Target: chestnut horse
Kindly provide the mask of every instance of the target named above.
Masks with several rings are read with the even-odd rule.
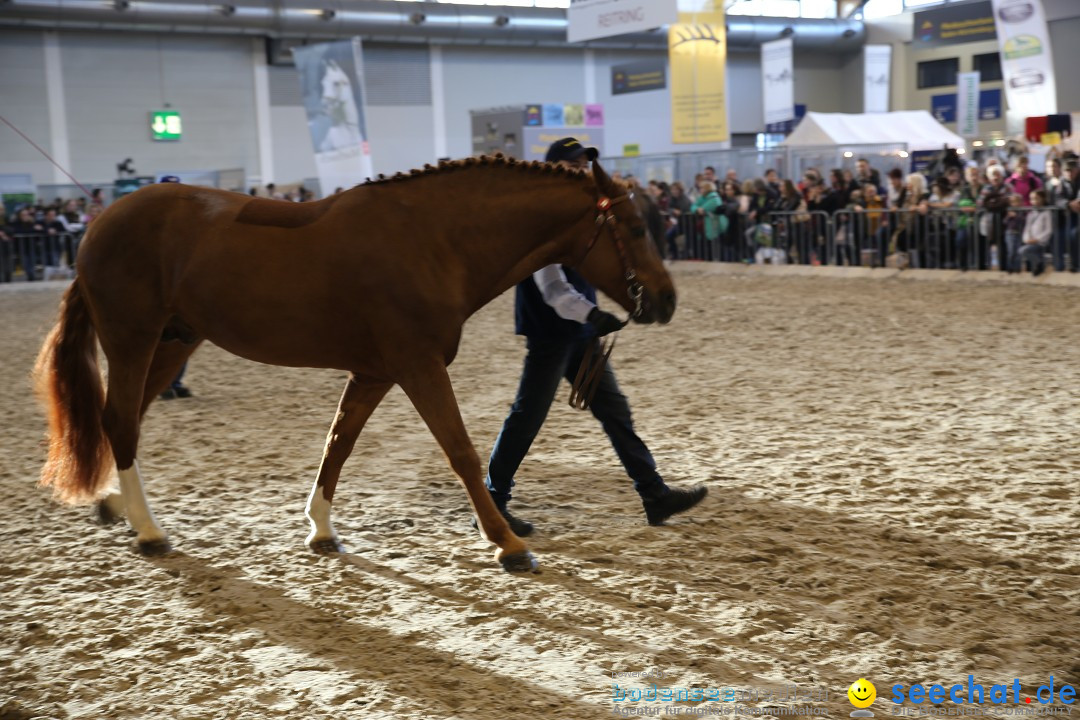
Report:
[[[126,515],[144,555],[169,552],[168,539],[147,504],[136,456],[141,420],[150,402],[165,388],[200,342],[209,341],[241,357],[273,365],[342,369],[350,374],[326,441],[323,458],[305,510],[312,527],[306,543],[318,552],[343,552],[329,516],[341,468],[369,416],[394,383],[401,386],[440,445],[466,489],[484,535],[499,548],[494,555],[509,571],[527,571],[537,566],[525,543],[512,533],[485,489],[480,460],[466,432],[446,369],[455,356],[464,322],[481,307],[544,265],[569,264],[641,322],[668,322],[675,309],[675,291],[625,187],[612,181],[597,162],[591,172],[497,157],[463,160],[368,183],[315,203],[295,204],[205,188],[171,184],[151,185],[115,202],[91,225],[77,258],[77,276],[63,298],[59,322],[43,344],[35,379],[50,421],[50,451],[41,479],[65,502],[96,500],[103,521]],[[95,338],[109,361],[107,393],[102,387]],[[119,471],[119,490],[108,488],[110,456]]]

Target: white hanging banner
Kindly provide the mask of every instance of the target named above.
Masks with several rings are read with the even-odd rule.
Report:
[[[781,123],[794,118],[793,39],[789,37],[763,43],[761,47],[761,59],[765,124]]]
[[[1003,78],[1010,115],[1043,116],[1057,113],[1056,84],[1047,25],[1041,0],[993,0],[995,22],[1000,50]]]
[[[866,45],[863,50],[864,56],[864,113],[889,112],[890,81],[891,75],[891,45]]]
[[[957,73],[957,80],[958,88],[956,110],[956,121],[957,125],[956,133],[964,137],[974,137],[978,135],[979,102],[980,96],[980,72]]]
[[[678,21],[678,9],[676,0],[571,0],[567,13],[567,41],[571,43],[654,29]]]

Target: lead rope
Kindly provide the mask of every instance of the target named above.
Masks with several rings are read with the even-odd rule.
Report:
[[[570,406],[576,409],[584,410],[589,408],[596,394],[605,367],[615,345],[617,335],[613,333],[608,340],[593,338],[586,347],[578,372],[572,385],[569,400]]]

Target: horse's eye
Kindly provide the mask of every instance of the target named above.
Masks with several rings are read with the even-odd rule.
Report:
[[[636,226],[630,229],[633,236],[638,237],[643,237],[645,234],[645,228],[642,226]]]

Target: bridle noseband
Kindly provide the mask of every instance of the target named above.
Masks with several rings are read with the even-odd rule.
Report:
[[[628,318],[627,322],[640,316],[643,311],[643,298],[644,288],[637,280],[636,272],[629,260],[627,252],[617,229],[618,221],[612,210],[613,205],[633,199],[632,193],[628,193],[614,199],[602,195],[596,203],[597,211],[595,222],[595,231],[588,244],[585,252],[578,264],[582,263],[594,247],[603,229],[608,227],[623,266],[628,295],[634,303],[634,309]]]

